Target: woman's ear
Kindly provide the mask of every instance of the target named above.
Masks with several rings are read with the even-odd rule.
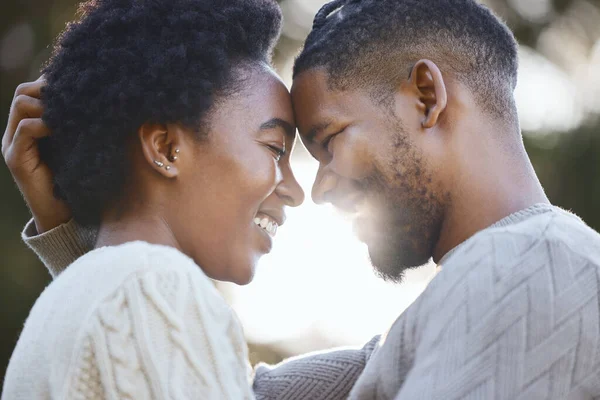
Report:
[[[435,126],[439,119],[440,114],[446,109],[447,103],[447,93],[445,84],[440,70],[436,64],[429,60],[424,59],[419,61],[413,66],[409,79],[410,84],[418,96],[418,105],[423,114],[422,126],[427,129]]]
[[[181,132],[173,126],[169,126],[161,124],[143,124],[138,131],[138,136],[144,157],[149,166],[165,177],[170,178],[176,177],[179,173],[177,160],[180,154]]]

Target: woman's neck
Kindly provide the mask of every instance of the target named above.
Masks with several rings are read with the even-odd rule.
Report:
[[[121,215],[117,217],[113,215],[106,215],[100,226],[95,247],[98,248],[108,246],[114,246],[134,241],[144,241],[153,244],[159,244],[181,249],[167,221],[162,216],[143,214],[136,214],[134,215]]]

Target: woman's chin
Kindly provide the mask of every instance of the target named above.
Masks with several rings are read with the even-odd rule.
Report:
[[[224,249],[218,252],[214,252],[210,257],[206,257],[206,253],[203,257],[198,254],[191,254],[189,255],[205,274],[212,280],[224,282],[230,282],[239,285],[247,285],[253,280],[258,263],[263,255],[263,251],[258,251],[254,248],[246,249],[242,252],[234,252],[230,247],[228,257],[223,257],[223,253],[228,251]]]
[[[238,285],[243,286],[251,283],[254,277],[256,269],[256,265],[255,264],[249,265],[243,268],[236,269],[235,273],[228,281]]]
[[[254,279],[257,263],[260,257],[259,255],[252,260],[244,262],[239,262],[232,268],[225,268],[211,271],[203,270],[211,279],[224,282],[230,282],[241,286],[249,284]]]

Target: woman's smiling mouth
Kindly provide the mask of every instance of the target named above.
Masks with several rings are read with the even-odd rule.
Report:
[[[276,234],[277,230],[279,226],[278,222],[272,217],[266,214],[258,212],[254,219],[254,223],[260,228],[264,230],[270,237],[274,238]]]

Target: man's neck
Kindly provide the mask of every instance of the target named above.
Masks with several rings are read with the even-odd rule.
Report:
[[[549,202],[526,154],[524,149],[517,149],[519,156],[512,154],[508,157],[501,152],[495,151],[484,153],[482,157],[474,157],[460,164],[460,181],[456,182],[456,186],[452,191],[451,201],[446,211],[440,237],[434,251],[434,260],[436,264],[444,255],[476,233],[490,226],[511,214],[536,204]]]

